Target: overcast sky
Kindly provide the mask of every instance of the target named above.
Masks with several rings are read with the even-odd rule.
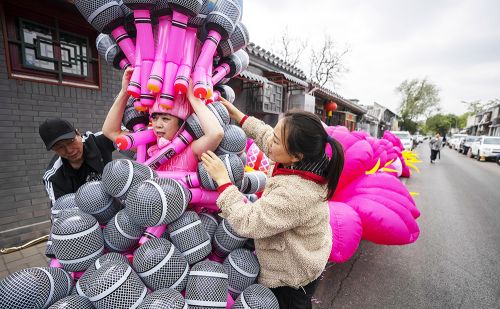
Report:
[[[500,0],[449,0],[415,0],[411,1],[391,0],[344,1],[336,0],[279,1],[271,0],[245,0],[244,4],[243,21],[249,30],[251,41],[270,51],[271,45],[287,27],[291,36],[307,38],[311,46],[319,45],[326,34],[330,35],[339,46],[350,48],[344,62],[349,70],[332,90],[349,99],[358,98],[361,104],[367,105],[377,102],[394,110],[399,106],[400,98],[393,90],[405,79],[426,78],[440,88],[441,105],[444,112],[459,114],[465,112],[466,106],[461,101],[500,99]]]

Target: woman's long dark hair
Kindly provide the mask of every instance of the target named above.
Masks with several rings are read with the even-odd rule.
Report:
[[[303,111],[292,111],[285,114],[283,121],[282,136],[286,136],[285,150],[291,155],[299,157],[303,160],[312,161],[320,160],[325,154],[326,143],[329,143],[332,149],[332,157],[327,167],[326,175],[328,182],[328,190],[326,198],[328,201],[333,197],[343,169],[344,163],[344,153],[341,144],[333,138],[329,137],[323,126],[319,117],[312,113]]]

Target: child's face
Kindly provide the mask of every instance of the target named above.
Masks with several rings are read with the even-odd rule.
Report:
[[[287,152],[285,148],[286,138],[283,134],[282,130],[283,124],[283,119],[278,122],[279,123],[275,126],[273,135],[268,142],[269,158],[276,163],[280,163],[284,165],[290,165],[299,161],[297,157],[291,155]]]
[[[152,122],[154,131],[157,137],[158,138],[162,137],[168,140],[172,139],[179,129],[179,118],[176,117],[169,114],[154,113],[152,116]]]

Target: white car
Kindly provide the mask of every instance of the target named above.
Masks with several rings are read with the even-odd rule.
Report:
[[[488,136],[480,136],[478,140],[472,143],[471,148],[472,156],[476,158],[477,160],[493,158],[500,154],[500,137]]]
[[[410,133],[407,131],[389,131],[398,137],[401,141],[405,150],[409,150],[411,151],[413,147],[413,142]]]
[[[460,139],[469,136],[466,134],[453,134],[451,138],[448,141],[448,146],[453,149],[458,149],[458,148],[460,144]]]

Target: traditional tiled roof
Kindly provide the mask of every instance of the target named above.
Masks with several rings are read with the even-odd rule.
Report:
[[[248,54],[252,54],[264,60],[277,67],[283,71],[283,73],[288,73],[302,80],[306,80],[306,76],[302,70],[295,66],[293,66],[289,63],[280,58],[269,51],[259,46],[254,43],[249,43],[245,48]]]
[[[329,89],[322,87],[312,82],[309,83],[314,87],[318,88],[313,92],[318,94],[327,99],[332,100],[346,106],[347,107],[359,113],[365,114],[367,111],[366,109],[360,106],[349,100],[344,98],[335,92]]]
[[[239,74],[239,76],[249,80],[254,81],[261,84],[264,84],[270,81],[268,79],[264,77],[246,70],[245,70]]]

